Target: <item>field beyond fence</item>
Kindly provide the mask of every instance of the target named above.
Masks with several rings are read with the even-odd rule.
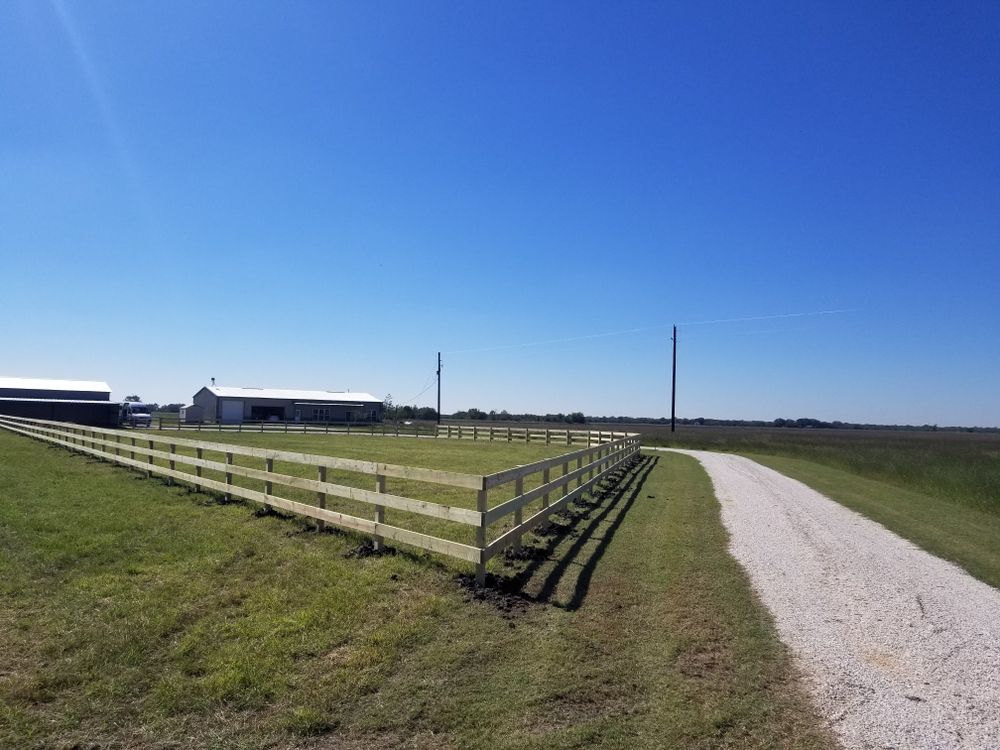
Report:
[[[371,535],[378,550],[389,540],[474,563],[478,582],[484,583],[486,562],[507,548],[519,549],[522,536],[592,488],[599,481],[639,452],[639,436],[623,432],[443,427],[443,437],[483,440],[564,443],[585,440],[587,445],[560,455],[488,474],[475,474],[183,438],[164,429],[145,433],[5,416],[0,418],[1,428],[174,481],[248,500],[314,519],[321,528],[326,524]],[[442,495],[452,502],[447,505],[430,499]],[[280,496],[274,492],[275,485],[282,487]]]

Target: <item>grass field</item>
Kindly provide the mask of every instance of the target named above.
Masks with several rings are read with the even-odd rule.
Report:
[[[643,435],[644,442],[690,448],[739,452],[799,480],[876,521],[932,553],[957,563],[979,579],[1000,588],[1000,435],[994,433],[877,431],[684,427],[671,437],[669,431]]]
[[[0,431],[0,650],[0,747],[285,748],[824,748],[833,746],[801,694],[772,626],[725,547],[727,539],[707,479],[693,460],[677,456],[649,457],[622,479],[621,489],[572,507],[523,559],[510,561],[496,590],[469,589],[460,579],[461,564],[418,554],[351,557],[362,538],[344,533],[314,533],[296,521],[258,514],[245,504],[218,504],[209,497]]]

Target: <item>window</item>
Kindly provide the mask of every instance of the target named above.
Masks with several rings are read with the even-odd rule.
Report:
[[[329,407],[317,407],[312,409],[312,421],[322,421],[326,422],[330,421],[330,416],[331,412]]]

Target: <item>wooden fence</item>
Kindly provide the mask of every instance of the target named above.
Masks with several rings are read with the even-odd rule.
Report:
[[[377,549],[388,539],[476,564],[476,581],[484,584],[486,562],[508,547],[519,548],[522,536],[591,488],[615,468],[639,453],[639,436],[630,434],[553,457],[486,475],[470,474],[181,438],[176,435],[100,428],[42,420],[0,416],[0,428],[145,472],[195,486],[260,503],[317,520],[321,528],[326,523],[373,536]],[[456,503],[450,505],[387,492],[387,478],[418,495],[455,497]],[[473,539],[456,541],[455,526],[465,529]],[[281,492],[299,499],[273,494],[275,484],[287,489]],[[348,505],[340,511],[327,507],[330,502]],[[386,522],[387,509],[393,513],[395,523]],[[354,514],[367,508],[370,518]],[[421,520],[432,523],[418,532]],[[302,475],[315,471],[315,480]],[[285,471],[274,471],[278,461]],[[365,482],[373,489],[357,486]]]
[[[577,445],[594,445],[626,438],[635,434],[606,430],[578,430],[531,427],[498,426],[494,425],[443,424],[437,427],[437,436],[454,439],[465,439],[506,442]]]
[[[301,434],[318,433],[325,434],[466,439],[508,442],[577,445],[594,445],[624,438],[634,433],[606,430],[579,430],[530,427],[464,424],[446,424],[436,425],[395,423],[363,424],[246,420],[238,423],[208,422],[185,423],[175,419],[158,416],[153,420],[153,428],[160,430],[215,432],[267,432]]]
[[[230,423],[220,422],[183,422],[176,418],[155,416],[150,427],[159,431],[233,432],[287,433],[294,434],[333,434],[370,436],[415,437],[437,437],[437,431],[433,425],[394,423],[364,423],[251,420]]]

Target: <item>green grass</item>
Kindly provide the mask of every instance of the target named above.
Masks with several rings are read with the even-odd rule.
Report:
[[[0,689],[0,747],[56,748],[88,745],[155,748],[349,748],[398,746],[436,748],[824,748],[833,746],[799,691],[785,653],[738,565],[726,554],[726,538],[708,480],[692,460],[674,455],[651,459],[624,478],[621,491],[575,506],[555,522],[559,532],[535,538],[536,557],[508,562],[500,585],[516,593],[476,592],[457,581],[466,568],[437,557],[408,554],[347,558],[361,537],[308,531],[302,523],[254,513],[246,504],[226,504],[18,436],[0,432]]]

